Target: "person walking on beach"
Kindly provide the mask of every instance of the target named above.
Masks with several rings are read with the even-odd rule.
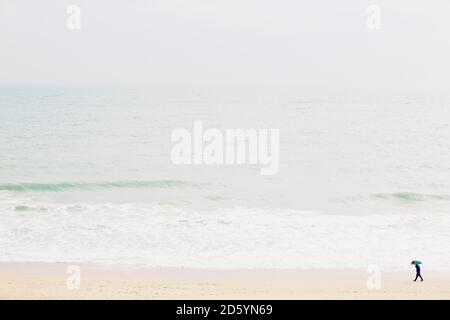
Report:
[[[421,281],[423,281],[423,279],[421,275],[421,270],[419,265],[423,262],[416,260],[414,260],[410,263],[413,264],[414,264],[416,269],[416,276],[414,280],[415,282],[420,276]]]

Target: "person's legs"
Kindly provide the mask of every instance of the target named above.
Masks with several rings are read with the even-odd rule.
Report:
[[[420,276],[421,281],[423,281],[423,279],[420,273],[418,272],[416,272],[416,276],[414,280],[414,281],[418,281],[417,280]]]

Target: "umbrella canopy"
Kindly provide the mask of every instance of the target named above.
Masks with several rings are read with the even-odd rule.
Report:
[[[422,264],[422,262],[418,260],[414,260],[410,263],[413,264]]]

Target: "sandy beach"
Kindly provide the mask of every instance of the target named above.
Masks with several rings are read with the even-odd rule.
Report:
[[[118,266],[91,264],[42,263],[0,263],[0,299],[448,299],[450,295],[450,274],[445,272],[424,272],[425,282],[412,282],[413,272],[381,272],[381,289],[369,290],[366,285],[368,274],[363,270],[224,270],[144,267],[140,266]],[[67,272],[70,265],[77,265],[80,269],[80,286],[69,288],[70,276]]]

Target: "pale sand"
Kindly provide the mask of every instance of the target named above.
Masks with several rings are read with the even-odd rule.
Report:
[[[424,272],[425,282],[413,282],[414,272],[413,268],[407,272],[381,272],[381,290],[369,290],[366,286],[368,274],[363,270],[226,270],[170,268],[156,268],[132,266],[111,266],[87,264],[79,264],[81,272],[81,288],[69,290],[66,283],[68,276],[65,271],[70,264],[64,263],[0,263],[0,299],[450,299],[450,272]]]

